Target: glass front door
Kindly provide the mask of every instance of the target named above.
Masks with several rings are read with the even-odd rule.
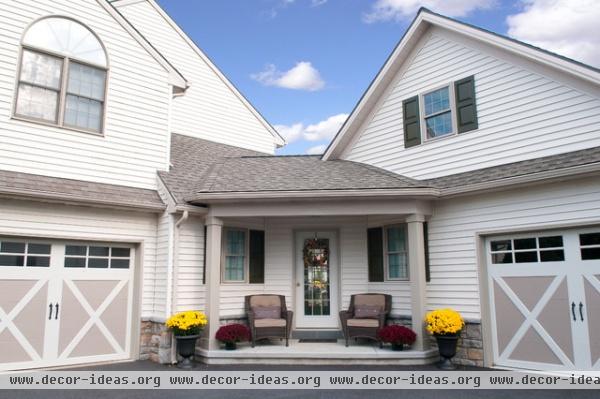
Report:
[[[337,296],[335,246],[336,242],[335,232],[303,232],[297,234],[297,265],[296,284],[297,290],[296,313],[298,328],[328,328],[337,327]]]

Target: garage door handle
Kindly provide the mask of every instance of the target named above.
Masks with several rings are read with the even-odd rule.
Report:
[[[59,310],[59,305],[57,302],[55,306],[56,307],[55,312],[55,320],[59,319],[58,318]]]
[[[584,306],[582,302],[580,302],[579,306],[579,310],[581,321],[584,321],[583,312],[583,308]]]
[[[576,306],[574,302],[572,302],[571,309],[572,311],[573,321],[577,321],[576,318],[575,310]]]
[[[48,320],[51,320],[52,316],[52,312],[53,306],[52,304],[49,304],[49,313]]]

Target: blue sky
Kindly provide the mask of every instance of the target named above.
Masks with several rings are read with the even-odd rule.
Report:
[[[327,144],[358,100],[410,23],[417,9],[422,5],[436,11],[502,34],[506,34],[593,64],[600,64],[599,53],[600,31],[596,24],[600,17],[600,0],[527,0],[511,1],[489,0],[221,0],[217,1],[157,0],[169,14],[269,121],[290,141],[278,154],[317,153]],[[547,26],[555,26],[549,33]]]

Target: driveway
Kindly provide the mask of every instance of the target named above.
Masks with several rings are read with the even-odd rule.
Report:
[[[430,398],[441,399],[465,399],[485,397],[487,399],[523,398],[556,399],[577,399],[598,398],[599,390],[582,391],[572,390],[440,390],[279,390],[177,390],[170,391],[158,390],[7,390],[0,391],[0,399],[8,398],[13,399],[79,399],[84,397],[88,399],[198,399],[220,399],[225,397],[229,399],[265,399],[266,394],[271,399],[321,398],[325,399],[352,398],[361,399],[369,398],[412,399]],[[301,371],[305,370],[366,371],[414,371],[437,370],[434,365],[424,366],[295,366],[273,365],[212,365],[198,364],[195,371]],[[92,367],[71,369],[73,370],[134,371],[178,371],[176,367],[160,365],[147,361],[137,361]],[[479,368],[465,367],[460,370],[484,370]]]

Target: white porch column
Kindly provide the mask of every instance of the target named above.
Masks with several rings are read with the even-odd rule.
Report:
[[[424,234],[423,225],[425,221],[424,215],[418,214],[413,214],[407,218],[408,232],[408,240],[409,248],[408,253],[411,294],[412,327],[418,336],[413,346],[414,350],[424,350],[428,349],[428,334],[424,325],[424,319],[426,311],[426,284]]]
[[[206,246],[206,270],[205,274],[206,278],[206,313],[208,320],[207,338],[209,350],[220,348],[218,342],[215,338],[215,335],[220,323],[220,268],[222,228],[223,224],[221,219],[210,216],[206,218],[207,233]]]

